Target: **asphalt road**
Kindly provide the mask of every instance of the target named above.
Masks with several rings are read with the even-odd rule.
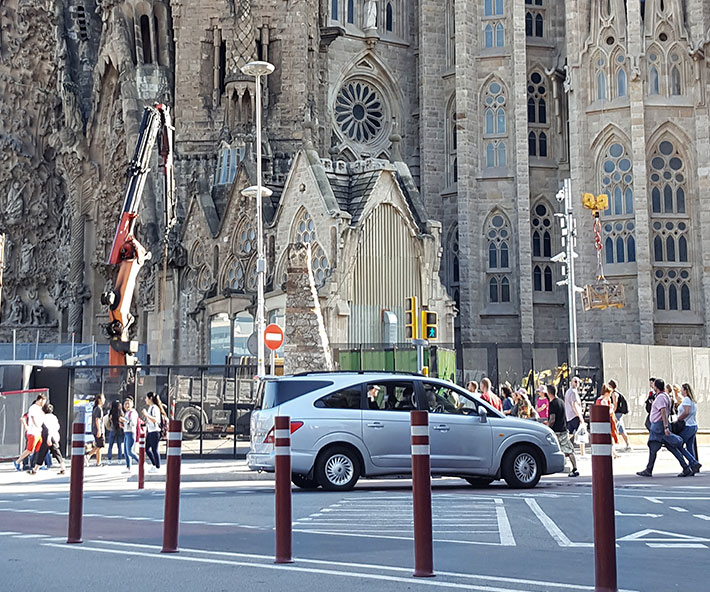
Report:
[[[1,588],[18,592],[44,590],[123,590],[137,586],[174,592],[198,590],[373,590],[465,589],[492,592],[524,592],[594,590],[594,574],[591,487],[588,479],[577,481],[561,476],[545,478],[535,490],[510,490],[502,484],[476,490],[458,479],[434,480],[433,495],[436,578],[412,579],[413,554],[410,480],[364,481],[351,493],[293,490],[294,564],[274,566],[273,484],[268,481],[237,484],[184,484],[181,501],[180,553],[161,555],[163,502],[162,483],[148,483],[148,490],[93,488],[84,495],[84,543],[67,546],[67,492],[34,490],[0,494],[0,552],[4,565]],[[663,477],[647,481],[625,476],[617,479],[616,500],[617,551],[620,589],[641,591],[707,589],[705,569],[710,557],[710,477],[702,474],[690,479]]]

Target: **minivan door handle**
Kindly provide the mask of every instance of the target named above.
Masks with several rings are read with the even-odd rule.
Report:
[[[450,429],[448,425],[442,424],[441,425],[435,426],[433,426],[433,429],[442,432],[446,432],[450,431]]]
[[[372,422],[367,424],[367,427],[378,428],[383,428],[384,426],[384,424],[376,421],[377,422]]]

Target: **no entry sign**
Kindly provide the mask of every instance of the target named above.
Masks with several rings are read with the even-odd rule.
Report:
[[[284,341],[284,334],[282,329],[277,325],[272,323],[265,328],[264,337],[264,343],[267,348],[274,351],[280,348]]]

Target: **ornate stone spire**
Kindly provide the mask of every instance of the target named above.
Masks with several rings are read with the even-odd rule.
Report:
[[[251,0],[229,0],[230,8],[234,21],[233,36],[228,40],[227,61],[227,81],[242,78],[241,67],[245,64],[256,59],[256,48],[255,35],[251,7]]]

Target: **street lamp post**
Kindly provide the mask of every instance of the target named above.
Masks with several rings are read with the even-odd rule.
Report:
[[[257,376],[262,379],[265,374],[265,363],[264,334],[265,326],[264,303],[264,292],[266,263],[264,253],[262,210],[262,199],[271,195],[271,191],[266,188],[262,188],[262,162],[261,129],[262,107],[261,78],[272,73],[275,68],[272,64],[262,61],[253,61],[244,65],[241,69],[243,74],[255,77],[256,139],[256,161],[257,175],[256,186],[248,188],[242,191],[243,195],[254,195],[256,200],[257,250],[257,302],[256,321],[257,343]]]

